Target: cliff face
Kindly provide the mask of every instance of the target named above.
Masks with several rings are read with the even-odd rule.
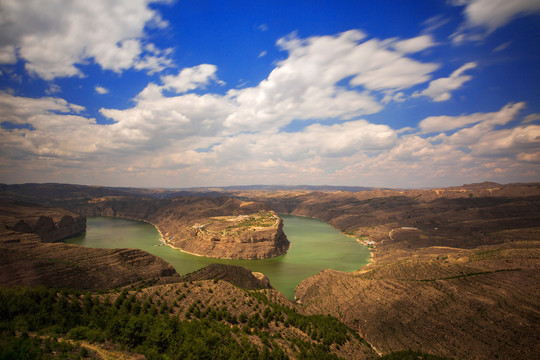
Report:
[[[0,285],[7,286],[23,285],[63,287],[94,290],[107,289],[130,284],[138,281],[163,277],[178,276],[174,268],[163,260],[140,250],[130,249],[95,249],[62,243],[52,243],[67,237],[75,235],[85,230],[86,224],[85,217],[67,210],[14,202],[2,201],[0,205]]]
[[[25,204],[9,201],[3,201],[0,205],[0,222],[4,223],[4,228],[20,233],[26,233],[38,235],[42,242],[55,242],[80,234],[86,230],[86,218],[77,213],[62,209]]]
[[[197,228],[192,236],[178,240],[173,239],[168,241],[174,246],[191,253],[210,257],[226,259],[260,259],[278,256],[286,253],[290,245],[288,240],[283,232],[283,221],[273,212],[268,212],[272,217],[272,225],[263,227],[253,226],[243,226],[241,222],[228,220],[227,223],[234,223],[223,230],[216,230],[215,223]],[[248,217],[248,219],[256,219],[257,214]]]
[[[216,198],[201,198],[183,197],[163,200],[144,198],[108,197],[89,201],[78,205],[77,210],[89,216],[113,216],[149,222],[156,226],[169,246],[197,255],[226,259],[260,259],[278,256],[286,253],[290,244],[283,231],[283,223],[276,213],[269,210],[267,205],[257,202],[247,202],[226,197]]]

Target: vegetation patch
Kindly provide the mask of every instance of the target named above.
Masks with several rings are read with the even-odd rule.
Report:
[[[236,316],[225,303],[206,304],[199,299],[186,306],[186,312],[179,311],[188,300],[178,288],[176,292],[167,287],[159,286],[152,293],[141,289],[127,290],[105,294],[37,287],[0,288],[0,335],[2,339],[0,353],[1,359],[20,358],[10,356],[24,350],[34,358],[47,358],[52,350],[66,358],[79,358],[87,356],[87,350],[76,343],[82,341],[98,344],[113,343],[121,350],[142,354],[149,359],[285,359],[289,358],[310,359],[339,359],[333,351],[351,341],[364,342],[357,333],[333,317],[320,315],[309,316],[300,314],[294,309],[269,301],[264,293],[253,291],[245,291],[250,303],[255,306],[251,312]],[[175,296],[174,304],[168,301],[168,296]],[[38,335],[29,338],[29,333]],[[64,337],[67,341],[56,341]]]

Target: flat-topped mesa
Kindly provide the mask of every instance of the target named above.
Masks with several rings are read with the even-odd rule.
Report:
[[[274,211],[264,210],[253,214],[245,215],[209,217],[187,225],[179,232],[167,239],[167,244],[192,254],[223,259],[261,259],[273,257],[285,254],[289,248],[290,244],[283,231],[283,221]]]

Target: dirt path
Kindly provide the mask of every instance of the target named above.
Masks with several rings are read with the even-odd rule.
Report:
[[[107,360],[132,360],[144,358],[139,355],[137,356],[132,355],[112,350],[108,350],[103,348],[98,345],[86,342],[87,341],[80,341],[80,346],[93,351],[97,353],[102,359]],[[76,342],[70,340],[66,340],[73,344]]]
[[[145,359],[144,355],[138,354],[132,354],[114,350],[108,349],[103,348],[103,346],[85,341],[77,341],[69,339],[61,338],[57,338],[57,340],[69,343],[73,345],[83,347],[87,349],[96,353],[101,359],[108,360],[138,360]],[[40,335],[29,333],[28,335],[32,337],[38,337],[42,339],[51,338],[51,336],[44,335]]]

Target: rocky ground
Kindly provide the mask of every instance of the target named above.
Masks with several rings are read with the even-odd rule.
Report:
[[[455,359],[518,359],[537,358],[540,351],[540,283],[538,273],[540,261],[540,184],[509,184],[482,183],[442,189],[412,190],[361,190],[355,192],[269,189],[229,190],[223,198],[213,192],[206,197],[167,197],[163,190],[152,199],[152,191],[117,190],[75,187],[77,196],[70,198],[64,194],[61,186],[40,186],[40,192],[31,193],[43,202],[63,205],[87,214],[120,216],[157,223],[152,214],[159,214],[161,228],[170,235],[226,214],[230,217],[255,214],[262,210],[319,218],[372,247],[373,257],[370,264],[352,274],[326,270],[303,281],[297,288],[298,303],[292,303],[273,289],[263,290],[271,303],[289,307],[303,316],[327,314],[335,316],[357,332],[374,350],[355,340],[331,348],[331,353],[347,358],[367,359],[401,350],[420,350]],[[208,268],[185,279],[162,277],[152,290],[141,290],[135,295],[144,299],[157,292],[160,304],[166,299],[166,307],[181,318],[225,305],[238,317],[244,312],[249,317],[271,305],[261,299],[255,301],[243,290],[228,282],[233,282],[242,287],[261,286],[248,271]],[[45,247],[58,244],[44,244],[35,231],[36,217],[26,225],[11,222],[3,231],[3,256],[20,247],[6,232],[14,233],[15,226],[28,232],[18,232],[19,242],[32,241]],[[23,268],[26,259],[35,258],[48,261],[49,266],[73,267],[76,263],[51,256],[54,252],[47,250],[37,256],[23,245],[22,252],[13,256],[21,261],[17,267]],[[313,327],[293,330],[278,322],[271,329],[272,334],[284,333],[293,338],[312,342]],[[289,356],[298,356],[295,340],[276,341]],[[265,336],[252,330],[251,335],[246,333],[248,341],[262,349]],[[17,189],[3,187],[3,194],[13,196]],[[68,273],[54,270],[48,274],[63,273],[58,279],[69,278]],[[36,272],[29,268],[21,272],[30,274],[47,269],[42,265]],[[110,255],[107,266],[122,261]],[[92,273],[92,267],[89,263],[82,273]],[[158,270],[142,280],[159,276]],[[77,264],[84,264],[84,257],[75,258]]]
[[[223,280],[245,289],[272,289],[269,279],[263,273],[252,272],[248,269],[244,267],[221,264],[212,264],[187,275],[181,276],[182,281],[214,280]]]
[[[96,249],[67,244],[59,241],[64,238],[76,235],[85,230],[85,218],[79,214],[63,209],[3,200],[0,204],[0,285],[7,286],[23,285],[30,286],[48,286],[95,290],[115,288],[139,281],[163,277],[179,277],[174,268],[163,260],[140,250],[132,249]]]

